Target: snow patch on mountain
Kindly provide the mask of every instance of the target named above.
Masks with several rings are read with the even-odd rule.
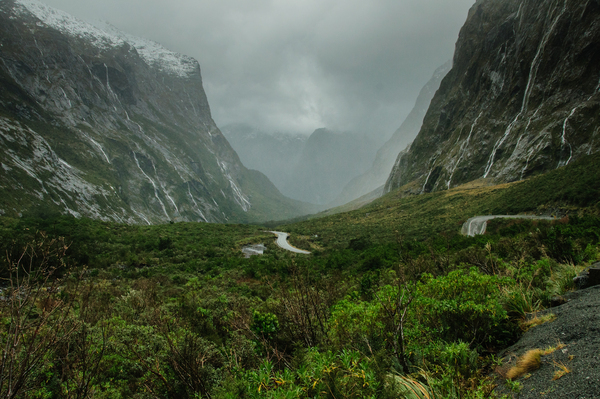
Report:
[[[20,15],[29,12],[48,26],[57,29],[62,33],[88,40],[100,49],[107,49],[122,46],[124,41],[74,17],[60,10],[55,9],[35,0],[17,0],[15,9]]]
[[[155,42],[130,35],[120,31],[113,26],[105,22],[100,22],[95,26],[79,19],[65,12],[55,9],[36,0],[16,0],[15,12],[21,15],[27,12],[31,13],[44,24],[58,30],[62,33],[88,41],[101,50],[108,50],[128,44],[136,49],[138,53],[149,66],[156,68],[163,72],[184,78],[192,76],[199,68],[199,64],[194,58],[171,51]]]
[[[173,52],[168,50],[158,43],[145,39],[129,35],[121,32],[123,39],[137,50],[139,54],[147,64],[160,70],[184,78],[193,75],[199,68],[199,64],[194,58],[181,54]]]

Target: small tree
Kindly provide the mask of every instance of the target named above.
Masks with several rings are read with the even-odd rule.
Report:
[[[7,252],[6,257],[2,265],[4,278],[0,296],[0,343],[1,347],[0,370],[0,398],[14,398],[33,389],[33,379],[44,367],[45,362],[54,349],[69,338],[79,325],[69,317],[72,310],[75,297],[74,293],[61,292],[62,279],[57,277],[57,272],[65,267],[64,257],[68,248],[63,239],[49,239],[42,233],[35,240],[25,246],[18,256],[14,257]]]
[[[405,327],[406,316],[410,305],[414,297],[414,286],[408,283],[403,283],[401,279],[397,279],[396,286],[386,286],[382,288],[377,295],[378,300],[381,305],[381,312],[383,319],[388,340],[392,347],[396,358],[402,367],[404,372],[408,372],[408,363],[406,358]]]

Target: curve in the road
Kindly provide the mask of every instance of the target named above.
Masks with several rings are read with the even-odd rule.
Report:
[[[308,251],[301,250],[292,246],[288,243],[287,238],[290,234],[283,232],[271,231],[271,233],[275,234],[277,237],[277,245],[282,248],[291,252],[301,254],[310,254],[310,252]]]
[[[486,230],[488,220],[499,218],[520,219],[552,220],[555,218],[551,217],[542,216],[524,215],[488,215],[486,216],[478,216],[468,219],[463,225],[461,229],[461,234],[468,236],[472,236],[484,234]]]

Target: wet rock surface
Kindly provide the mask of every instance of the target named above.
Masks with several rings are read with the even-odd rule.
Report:
[[[395,166],[386,186],[388,191],[415,181],[420,193],[447,189],[481,178],[502,182],[515,181],[568,164],[579,157],[599,150],[600,144],[598,128],[600,100],[600,2],[596,0],[585,1],[567,0],[479,0],[472,8],[457,41],[452,69],[444,79],[429,108],[422,127],[409,152]]]
[[[573,279],[575,284],[578,289],[583,289],[594,286],[600,285],[600,262],[597,262],[590,267],[586,269]]]

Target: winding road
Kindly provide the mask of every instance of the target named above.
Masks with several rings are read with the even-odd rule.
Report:
[[[302,254],[309,254],[312,252],[301,250],[292,246],[288,243],[287,238],[289,234],[284,232],[270,231],[272,233],[276,235],[277,235],[277,245],[281,248],[295,253]]]
[[[554,217],[535,216],[529,215],[489,215],[485,216],[478,216],[468,219],[463,225],[461,229],[461,234],[472,237],[476,235],[480,235],[485,233],[488,221],[492,219],[500,218],[515,219],[525,219],[548,220],[554,220]]]

